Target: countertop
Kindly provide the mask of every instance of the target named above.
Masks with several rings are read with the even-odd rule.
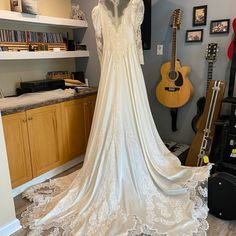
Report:
[[[91,95],[93,95],[97,93],[97,88],[91,87],[86,87],[88,88],[83,88],[78,90],[76,93],[74,89],[69,89],[63,90],[59,89],[51,91],[40,92],[34,93],[29,93],[14,97],[12,97],[0,98],[0,110],[2,115],[7,115],[20,112],[24,112],[24,111],[40,107],[54,104],[85,97]]]

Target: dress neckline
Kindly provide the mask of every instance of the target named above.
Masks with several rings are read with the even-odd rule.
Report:
[[[121,27],[122,26],[127,13],[126,13],[129,9],[131,6],[133,2],[133,0],[130,0],[126,7],[123,9],[120,19],[120,23],[116,26],[114,22],[116,21],[114,20],[116,20],[111,11],[112,10],[109,10],[105,4],[101,2],[98,3],[98,5],[102,6],[103,10],[107,13],[107,17],[108,17],[112,26],[116,32],[119,32]]]

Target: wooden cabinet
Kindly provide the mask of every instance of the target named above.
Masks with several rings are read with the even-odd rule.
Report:
[[[29,110],[25,112],[8,115],[2,117],[8,157],[11,179],[13,188],[18,186],[26,182],[67,162],[68,161],[80,156],[85,153],[86,148],[92,121],[95,104],[96,95],[92,95],[87,97],[66,102],[59,103],[55,105],[51,105]]]
[[[85,153],[85,134],[84,130],[85,125],[84,116],[84,107],[83,109],[84,104],[83,99],[76,99],[78,100],[74,100],[62,103],[63,109],[63,120],[64,142],[65,146],[64,147],[66,151],[64,160],[67,161],[72,159],[78,157],[84,153]]]
[[[85,153],[88,139],[89,137],[93,116],[95,105],[96,95],[92,95],[84,98],[71,101],[63,103],[63,122],[65,142],[65,147],[67,151],[65,156],[65,160],[67,161],[77,157]]]
[[[87,147],[87,144],[91,128],[93,116],[95,107],[96,99],[96,95],[91,95],[93,96],[89,96],[85,98],[84,99],[84,111],[85,131],[85,143]]]
[[[23,113],[18,113],[11,115],[4,116],[2,117],[4,132],[7,151],[9,167],[11,179],[12,186],[13,188],[22,184],[32,179],[31,157],[30,152],[28,134],[27,124],[27,120],[25,112],[21,112]]]
[[[62,158],[63,154],[62,149],[62,130],[61,111],[60,106],[61,105],[57,104],[34,109],[33,109],[26,112],[27,116],[28,131],[32,161],[33,178],[34,177],[38,176],[62,164]]]

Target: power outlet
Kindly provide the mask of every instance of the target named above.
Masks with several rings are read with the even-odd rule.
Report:
[[[163,44],[157,44],[157,55],[163,55]]]

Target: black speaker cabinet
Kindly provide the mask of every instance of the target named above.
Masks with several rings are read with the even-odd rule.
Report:
[[[210,213],[219,218],[226,220],[236,220],[236,178],[235,176],[228,173],[223,172],[219,172],[211,176],[208,181],[208,205],[210,212]]]

